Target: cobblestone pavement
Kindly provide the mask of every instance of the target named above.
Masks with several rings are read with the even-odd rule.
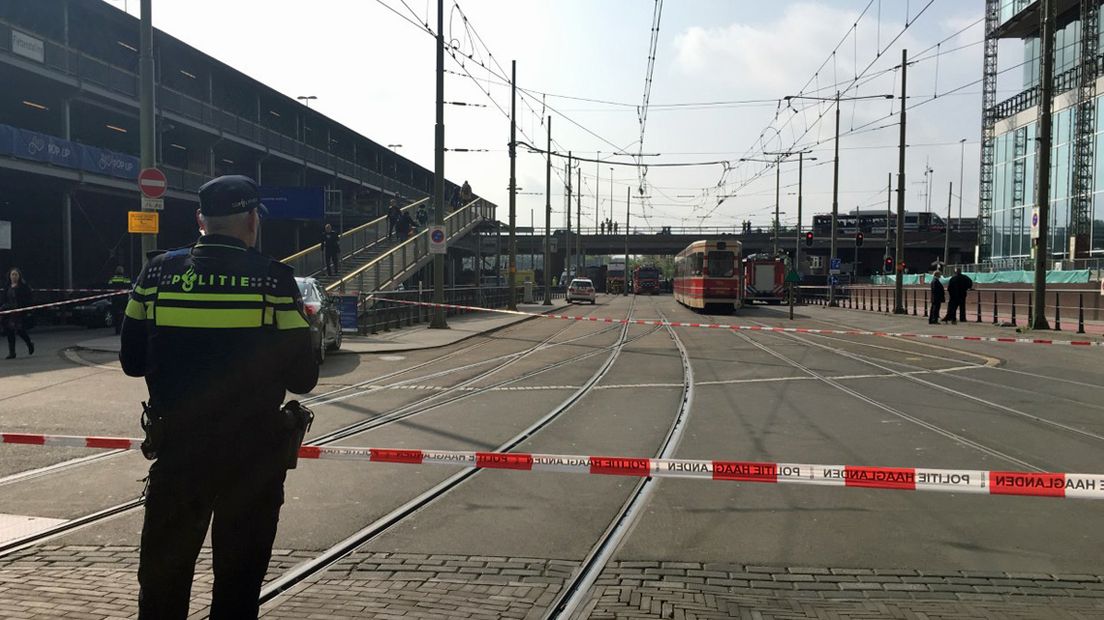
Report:
[[[134,617],[137,612],[137,582],[138,548],[129,546],[39,546],[20,551],[0,560],[0,619],[33,619],[114,620]],[[213,579],[210,549],[203,549],[197,563],[196,578],[193,586],[192,613],[200,612],[209,605]],[[313,555],[308,552],[274,550],[267,578],[272,578]]]
[[[849,619],[868,618],[937,619],[966,618],[1104,619],[1104,579],[1100,575],[753,566],[683,562],[625,561],[612,564],[601,574],[584,615],[594,619],[661,618]],[[341,618],[539,618],[578,566],[574,561],[486,556],[405,554],[361,551],[350,556],[313,581],[299,586],[261,611],[268,619]],[[39,546],[0,560],[0,618],[25,619],[67,618],[92,620],[132,618],[136,611],[138,549],[134,547]],[[193,591],[193,617],[201,617],[208,603],[212,578],[210,550],[203,550]],[[276,550],[269,570],[270,578],[311,557],[312,553]]]

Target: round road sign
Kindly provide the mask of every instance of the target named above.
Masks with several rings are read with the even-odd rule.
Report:
[[[138,182],[139,188],[143,196],[154,199],[162,198],[166,192],[167,188],[167,180],[163,172],[155,168],[146,168],[141,171],[138,177]]]
[[[1039,214],[1035,212],[1032,216],[1032,224],[1031,224],[1033,227],[1037,227],[1039,223]]]
[[[430,238],[432,242],[436,244],[443,243],[445,240],[445,234],[443,230],[439,229],[433,229],[430,234]]]

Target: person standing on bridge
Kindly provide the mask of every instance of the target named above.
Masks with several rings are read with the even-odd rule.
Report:
[[[119,359],[127,376],[145,377],[150,402],[142,420],[148,436],[141,449],[154,462],[149,469],[138,572],[140,620],[182,620],[187,617],[195,563],[213,518],[214,588],[209,618],[220,620],[257,618],[260,588],[267,570],[284,495],[283,489],[292,439],[287,413],[297,408],[280,406],[287,390],[301,394],[314,389],[318,376],[309,327],[293,269],[254,250],[263,212],[256,183],[246,176],[233,175],[216,178],[199,188],[200,207],[196,217],[202,235],[194,246],[151,253],[126,306]]]
[[[27,347],[29,355],[33,355],[35,348],[27,332],[31,325],[32,320],[28,312],[15,312],[20,308],[31,307],[33,294],[31,289],[23,279],[21,270],[13,266],[8,272],[8,281],[0,287],[0,312],[7,312],[0,315],[0,321],[8,343],[9,353],[6,359],[14,359],[16,355],[16,334],[23,340]]]
[[[940,309],[945,299],[945,290],[940,278],[942,274],[938,269],[933,274],[931,285],[931,304],[929,316],[929,324],[938,324],[940,319]]]
[[[326,272],[328,276],[335,276],[339,274],[340,248],[340,234],[332,230],[332,226],[329,223],[325,224],[321,244],[324,251],[326,268]]]
[[[388,222],[388,239],[392,239],[391,238],[401,218],[402,212],[397,206],[394,199],[391,199],[389,209],[387,214]]]
[[[460,192],[460,200],[461,206],[465,206],[473,200],[473,196],[471,187],[467,180],[465,180],[462,185]]]
[[[947,315],[942,319],[944,323],[949,321],[956,325],[958,320],[966,322],[966,300],[968,292],[973,286],[973,281],[967,276],[962,273],[961,268],[955,268],[955,275],[950,278],[947,287],[947,292],[949,299]]]

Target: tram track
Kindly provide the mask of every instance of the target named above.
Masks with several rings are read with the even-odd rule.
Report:
[[[583,359],[588,359],[617,346],[611,345],[565,360],[550,363],[516,377],[467,391],[460,391],[500,371],[532,353],[594,337],[599,334],[619,329],[616,325],[558,343],[550,342],[577,323],[570,323],[525,351],[498,356],[492,360],[503,360],[502,364],[448,388],[443,392],[431,394],[371,419],[358,422],[310,439],[312,445],[326,445],[403,420],[488,391],[523,380]],[[138,497],[64,522],[32,534],[0,543],[0,558],[62,535],[100,523],[131,512],[144,505],[144,498]],[[321,400],[311,400],[308,404],[319,406],[370,393],[393,386],[373,387],[358,393],[333,395],[347,390],[339,389],[318,396]],[[484,360],[467,365],[404,380],[391,385],[419,382],[488,363]],[[101,458],[74,463],[65,469],[101,462],[107,458],[123,454],[128,451],[118,450],[105,453]],[[26,480],[64,470],[56,469],[22,479]],[[387,374],[392,377],[409,372],[411,367]],[[441,361],[443,357],[430,361],[434,363]],[[459,391],[457,395],[449,397],[450,393]],[[369,381],[378,382],[379,377]],[[357,382],[362,386],[368,382]],[[426,362],[417,366],[424,367]]]
[[[971,401],[990,409],[1026,420],[1041,427],[1056,430],[1095,441],[1104,442],[1104,435],[1028,412],[916,376],[916,373],[899,370],[885,364],[892,364],[914,370],[928,370],[921,367],[902,362],[883,359],[851,352],[838,347],[832,347],[800,335],[788,333],[782,333],[781,337],[817,348],[886,372],[892,377],[901,378],[924,387],[934,389],[959,399]],[[1004,390],[1033,393],[1031,390],[971,377],[965,377],[951,373],[945,373],[948,377]],[[1104,407],[1094,403],[1087,403],[1060,396],[1051,396],[1050,398],[1066,401],[1076,405],[1099,409]],[[861,345],[865,344],[829,336],[822,337],[829,340]],[[954,358],[924,354],[925,356],[952,362],[962,363]],[[769,325],[752,319],[752,323],[763,326]],[[977,365],[976,368],[989,368],[989,365]],[[889,349],[899,352],[910,352],[902,349]]]
[[[592,547],[580,567],[560,591],[548,608],[543,618],[577,618],[591,595],[593,586],[613,555],[629,534],[634,524],[652,496],[658,480],[649,476],[639,479],[630,495],[597,542]],[[670,458],[674,456],[693,403],[694,379],[688,352],[675,330],[667,324],[666,329],[679,352],[683,373],[682,393],[676,416],[654,458]],[[667,317],[659,310],[660,317],[667,323]]]
[[[465,469],[452,475],[394,509],[321,553],[314,558],[297,566],[267,584],[261,589],[260,600],[262,606],[271,605],[288,596],[292,596],[301,588],[309,585],[313,577],[324,574],[326,570],[362,546],[376,538],[416,512],[435,502],[466,481],[479,474],[479,469]],[[566,399],[529,426],[494,448],[493,452],[509,452],[531,438],[563,415],[588,394],[592,389],[610,370],[627,344],[656,332],[658,328],[648,330],[645,334],[628,339],[629,323],[615,327],[620,331],[617,341],[610,347],[602,349],[610,352],[605,361],[585,382]],[[635,304],[634,298],[626,316],[631,319]],[[568,361],[574,363],[577,358]]]

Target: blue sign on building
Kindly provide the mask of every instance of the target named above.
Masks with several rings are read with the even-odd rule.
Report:
[[[324,193],[322,187],[285,187],[263,186],[260,189],[262,203],[268,210],[270,219],[321,220],[324,216]]]

